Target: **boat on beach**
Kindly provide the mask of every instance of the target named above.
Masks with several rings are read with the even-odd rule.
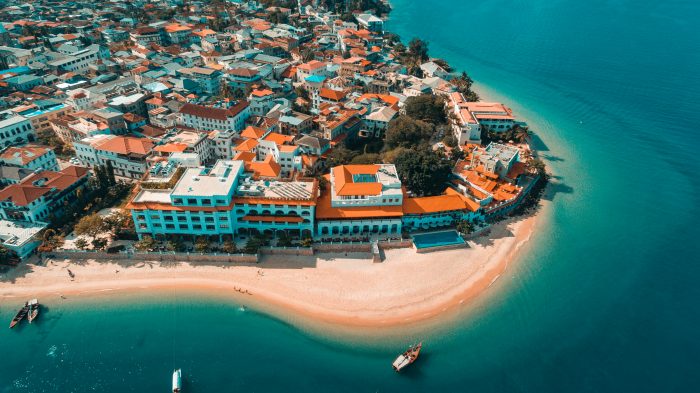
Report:
[[[24,306],[20,309],[12,320],[9,327],[12,328],[14,327],[24,319],[27,315],[29,311],[30,305],[29,307],[29,302],[25,302]]]
[[[393,369],[397,372],[400,372],[402,369],[416,361],[420,353],[422,346],[422,342],[408,348],[405,352],[398,356],[394,361],[392,365]]]
[[[182,385],[181,378],[181,369],[177,369],[173,371],[172,380],[172,392],[175,393],[180,393],[181,391],[181,383]]]
[[[27,316],[29,323],[31,323],[35,320],[38,315],[40,306],[37,299],[33,299],[28,302],[29,308]]]

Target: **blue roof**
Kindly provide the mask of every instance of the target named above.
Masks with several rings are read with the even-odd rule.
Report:
[[[326,78],[322,76],[314,75],[308,76],[310,77],[305,78],[305,81],[313,83],[320,83],[324,82]]]
[[[0,75],[8,73],[21,74],[25,74],[30,72],[32,70],[27,66],[19,66],[21,67],[9,68],[11,69],[0,70]]]

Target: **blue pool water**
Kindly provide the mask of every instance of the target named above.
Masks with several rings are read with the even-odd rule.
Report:
[[[451,230],[450,231],[446,231],[418,234],[412,236],[415,245],[417,249],[421,249],[453,245],[464,244],[464,241],[457,231]]]

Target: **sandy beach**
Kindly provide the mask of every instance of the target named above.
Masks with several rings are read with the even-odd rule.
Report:
[[[517,257],[521,248],[532,236],[539,214],[498,223],[489,234],[469,241],[469,248],[420,254],[411,249],[386,250],[384,262],[376,263],[361,255],[323,254],[312,256],[267,256],[258,264],[232,266],[224,263],[182,263],[122,261],[87,261],[49,260],[44,266],[25,264],[0,276],[0,295],[4,300],[34,297],[58,301],[63,298],[88,297],[103,294],[111,296],[132,295],[150,291],[207,292],[217,296],[229,296],[262,306],[266,310],[283,310],[312,320],[350,327],[388,327],[428,320],[458,308],[484,291],[496,281]],[[68,268],[76,275],[73,280],[69,277]]]

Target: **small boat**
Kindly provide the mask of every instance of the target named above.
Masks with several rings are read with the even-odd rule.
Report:
[[[40,306],[37,299],[33,299],[28,302],[29,308],[27,317],[30,324],[31,323],[32,323],[34,319],[38,316]]]
[[[419,355],[422,347],[422,342],[418,344],[410,347],[403,353],[396,358],[392,365],[393,369],[397,372],[401,371],[405,367],[415,362]]]
[[[12,328],[14,327],[24,319],[27,315],[29,311],[29,307],[30,307],[28,302],[25,302],[24,306],[20,309],[12,320],[9,327]]]
[[[177,393],[181,392],[181,388],[182,384],[181,379],[181,369],[177,369],[173,371],[172,382],[172,391],[173,393]]]

